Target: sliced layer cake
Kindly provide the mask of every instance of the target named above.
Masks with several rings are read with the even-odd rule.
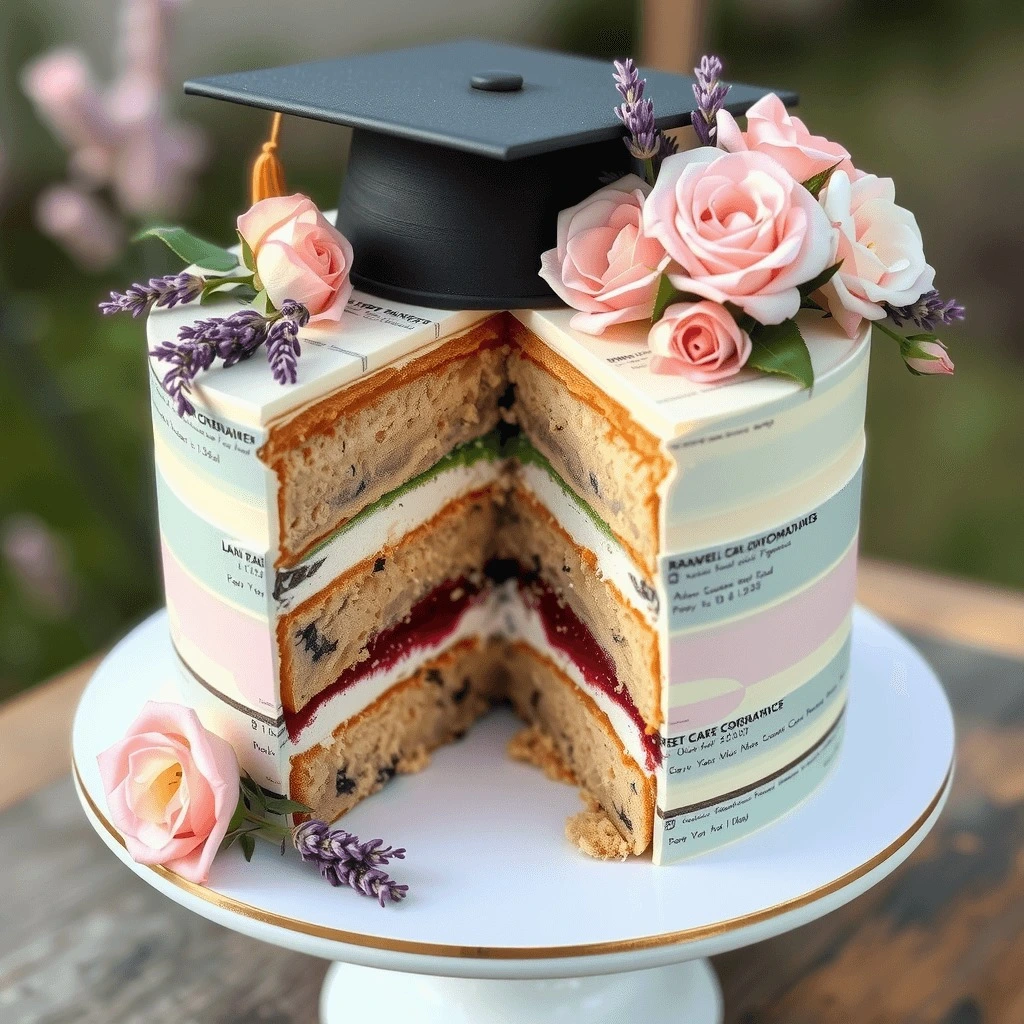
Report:
[[[487,314],[446,312],[379,302],[357,292],[338,331],[308,331],[299,384],[281,389],[252,364],[199,376],[196,416],[179,421],[155,379],[152,391],[167,600],[187,698],[231,740],[257,781],[334,819],[402,773],[423,768],[433,748],[461,736],[491,705],[508,701],[531,730],[515,748],[579,785],[594,803],[570,831],[587,851],[618,856],[653,849],[657,860],[697,851],[757,826],[797,800],[825,771],[841,735],[857,523],[867,345],[849,342],[822,321],[806,326],[818,381],[811,395],[783,381],[740,376],[717,388],[649,374],[643,335],[618,327],[599,340],[569,330],[565,311]],[[173,309],[150,318],[151,343],[172,335],[190,314]],[[746,822],[680,841],[699,822],[728,821],[735,806],[746,807]]]

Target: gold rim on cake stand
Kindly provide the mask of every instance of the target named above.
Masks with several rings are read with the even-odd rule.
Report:
[[[264,910],[185,879],[161,866],[138,865],[138,869],[149,871],[183,891],[218,908],[293,932],[352,945],[400,953],[477,960],[534,960],[597,956],[646,950],[716,937],[767,921],[831,895],[860,879],[893,856],[920,832],[950,788],[955,764],[952,758],[941,785],[924,810],[905,832],[869,860],[827,884],[763,910],[712,924],[650,936],[585,944],[537,947],[506,947],[466,946],[387,938],[314,924]],[[86,789],[76,763],[72,757],[72,769],[76,787],[93,816],[118,845],[125,847],[124,839],[105,816]]]

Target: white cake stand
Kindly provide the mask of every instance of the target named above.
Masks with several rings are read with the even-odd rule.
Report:
[[[436,753],[430,771],[399,779],[346,816],[345,826],[365,838],[378,836],[409,851],[393,873],[412,888],[406,902],[383,910],[372,900],[326,886],[312,868],[261,843],[251,865],[235,849],[217,859],[208,888],[194,885],[166,871],[133,863],[108,820],[94,756],[117,739],[148,698],[173,699],[173,671],[165,613],[156,614],[130,634],[105,660],[83,694],[72,731],[76,784],[88,817],[109,848],[143,880],[191,911],[254,938],[333,961],[320,998],[322,1022],[335,1024],[369,1014],[382,1024],[558,1024],[585,1020],[592,1024],[661,1019],[709,1024],[722,1020],[721,991],[706,956],[767,939],[820,917],[853,899],[894,870],[917,847],[939,816],[952,780],[954,724],[941,684],[915,649],[883,622],[859,609],[856,613],[846,740],[835,768],[818,790],[780,821],[728,846],[677,865],[656,868],[644,859],[609,864],[587,860],[563,839],[564,819],[581,808],[576,791],[504,756],[504,745],[517,726],[511,714],[494,713],[462,741]]]

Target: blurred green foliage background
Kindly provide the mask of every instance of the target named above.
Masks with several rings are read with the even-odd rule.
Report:
[[[1018,324],[1024,244],[1024,96],[1019,83],[1024,37],[1024,5],[1006,0],[886,2],[882,0],[724,0],[711,4],[707,48],[724,56],[728,78],[794,87],[802,94],[801,114],[814,131],[843,141],[860,167],[896,178],[899,201],[917,214],[940,290],[968,305],[968,321],[946,335],[958,371],[953,379],[913,379],[904,369],[892,342],[877,334],[872,355],[868,456],[862,547],[870,555],[1024,588],[1024,415],[1024,354]],[[81,272],[33,223],[33,204],[40,187],[63,176],[65,154],[35,117],[18,84],[18,72],[31,57],[67,38],[64,26],[47,21],[31,0],[6,0],[0,16],[0,141],[10,157],[0,200],[0,529],[23,540],[0,559],[0,699],[109,644],[160,602],[143,329],[131,321],[100,318],[94,307],[110,288],[176,268],[154,244],[128,253],[121,264],[98,277]],[[263,114],[174,97],[178,111],[206,127],[214,150],[186,220],[193,230],[220,241],[232,237],[234,216],[244,207],[246,165],[267,128]],[[528,40],[608,57],[634,51],[637,11],[622,0],[558,0],[530,30]],[[334,202],[339,133],[320,126],[297,126],[284,142],[290,184],[329,208]],[[219,68],[183,66],[185,75],[343,52],[345,33],[336,25],[322,40],[264,40],[243,25],[222,48]],[[183,17],[203,19],[201,4]],[[378,45],[412,40],[383,36]]]

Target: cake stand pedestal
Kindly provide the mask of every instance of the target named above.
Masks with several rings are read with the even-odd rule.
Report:
[[[766,939],[816,919],[849,901],[892,872],[920,843],[942,810],[951,781],[955,737],[951,712],[939,681],[915,649],[885,624],[859,608],[855,614],[849,705],[844,746],[830,775],[802,804],[772,825],[710,853],[660,869],[639,857],[621,864],[594,862],[577,853],[563,838],[564,819],[581,808],[575,791],[505,757],[503,747],[518,726],[511,713],[492,713],[461,742],[436,752],[430,771],[397,780],[346,815],[345,826],[365,838],[379,836],[410,851],[393,873],[412,888],[408,900],[382,910],[374,901],[327,887],[310,867],[261,843],[250,865],[235,848],[217,859],[208,886],[196,886],[165,870],[132,862],[110,823],[94,757],[119,737],[147,699],[174,699],[174,669],[164,612],[137,627],[105,660],[83,694],[73,729],[74,776],[85,811],[104,842],[138,876],[181,905],[217,923],[260,940],[333,961],[321,995],[321,1020],[341,1024],[363,1011],[381,1024],[611,1024],[648,1019],[708,1024],[722,1021],[722,994],[706,957]]]

